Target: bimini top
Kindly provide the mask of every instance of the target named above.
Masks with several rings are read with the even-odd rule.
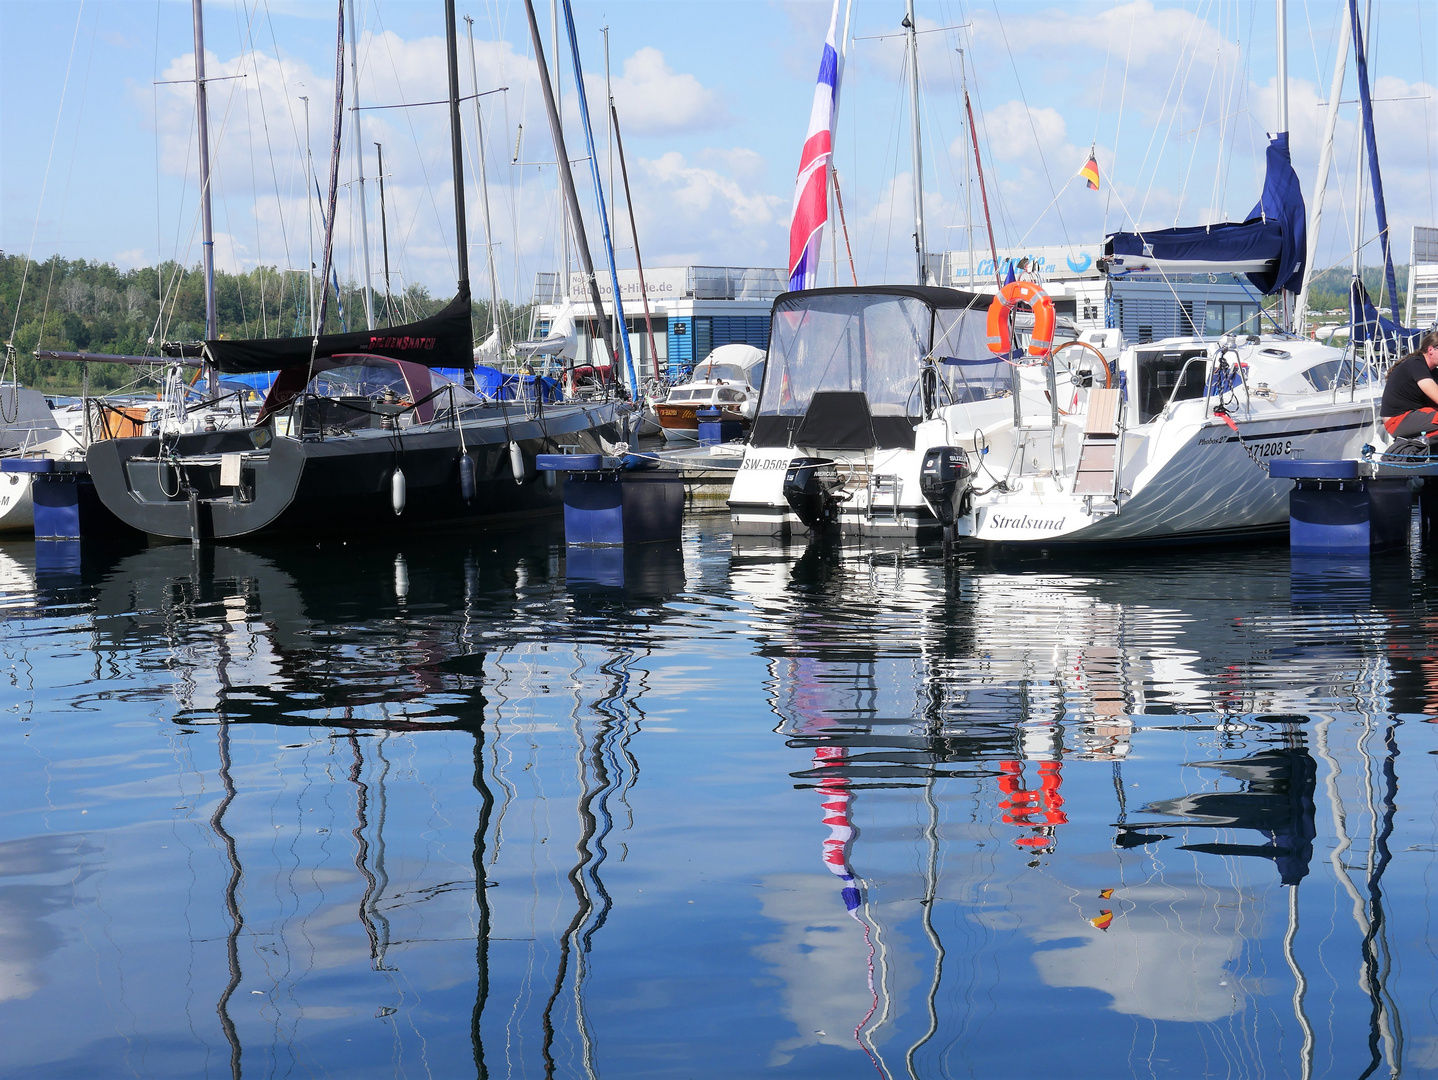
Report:
[[[474,366],[470,294],[465,285],[444,309],[428,318],[399,326],[321,336],[312,358],[319,359],[344,354],[365,354],[418,364],[431,368],[470,368]],[[277,371],[311,364],[313,337],[299,337],[243,340],[206,340],[201,351],[217,371],[224,373],[237,374]],[[196,356],[198,351],[184,346],[179,355]]]

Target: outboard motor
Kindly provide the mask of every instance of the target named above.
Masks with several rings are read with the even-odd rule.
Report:
[[[783,486],[783,494],[790,507],[805,525],[812,530],[820,530],[837,521],[840,504],[845,501],[839,494],[842,484],[832,459],[800,457],[791,460],[786,471]]]
[[[919,480],[920,494],[943,526],[947,537],[957,519],[967,514],[973,477],[967,453],[960,447],[945,446],[931,448],[926,451],[921,466]]]

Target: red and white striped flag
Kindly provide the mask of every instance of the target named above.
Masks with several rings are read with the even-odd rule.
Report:
[[[828,219],[828,176],[832,153],[832,127],[838,78],[838,57],[835,41],[840,0],[835,0],[818,75],[806,140],[804,144],[796,185],[790,233],[790,274],[789,289],[793,290],[813,287],[817,281],[822,230]]]

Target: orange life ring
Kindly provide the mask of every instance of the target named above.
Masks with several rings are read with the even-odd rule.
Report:
[[[1051,350],[1056,319],[1053,304],[1042,286],[1033,282],[1016,280],[1005,285],[989,306],[987,314],[987,343],[991,352],[1001,355],[1009,353],[1012,345],[1010,316],[1015,305],[1022,300],[1032,308],[1034,316],[1034,326],[1028,351],[1031,356],[1046,357]]]

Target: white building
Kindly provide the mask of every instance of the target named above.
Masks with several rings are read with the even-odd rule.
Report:
[[[716,347],[740,341],[767,350],[771,307],[774,298],[787,289],[788,274],[783,269],[690,266],[645,268],[644,278],[654,338],[654,355],[650,351],[637,269],[619,270],[618,277],[631,350],[641,383],[657,374],[672,382],[686,375]],[[603,342],[583,273],[569,274],[568,301],[573,305],[578,341],[575,365],[602,362]],[[559,286],[559,273],[538,273],[535,290],[536,314],[531,336],[541,338],[566,299]],[[607,270],[597,274],[605,320],[613,320],[613,286]]]
[[[1438,227],[1413,226],[1413,230],[1405,326],[1424,329],[1438,322]]]
[[[1217,335],[1229,331],[1258,332],[1262,295],[1245,279],[1227,274],[1205,275],[1171,275],[1132,273],[1122,277],[1107,277],[1098,269],[1104,245],[1100,243],[999,250],[997,279],[1005,279],[1011,264],[1020,278],[1026,275],[1020,264],[1027,259],[1027,276],[1045,285],[1059,316],[1071,318],[1080,330],[1118,327],[1131,344],[1169,337],[1197,334]],[[953,251],[930,257],[930,272],[938,284],[990,293],[997,287],[994,259],[988,252]]]

